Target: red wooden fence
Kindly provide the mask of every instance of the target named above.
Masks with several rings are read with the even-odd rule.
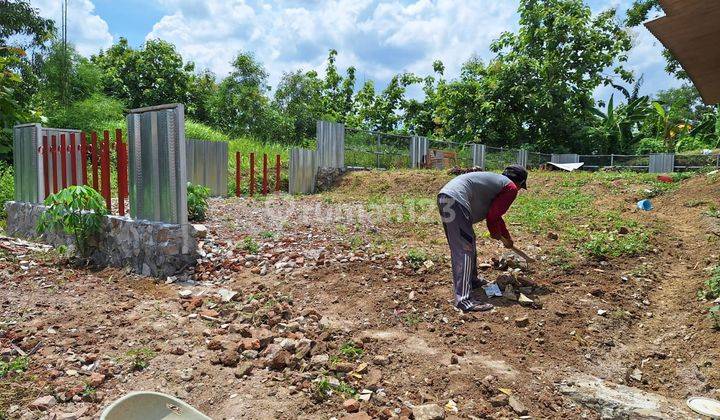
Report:
[[[267,195],[269,192],[270,179],[269,174],[274,171],[274,189],[277,194],[281,189],[281,159],[280,155],[275,155],[275,164],[274,168],[269,166],[268,155],[263,153],[262,170],[261,191],[262,195]],[[241,182],[242,178],[242,157],[240,153],[236,151],[235,160],[235,195],[239,198],[242,194]],[[255,153],[249,153],[249,177],[248,192],[249,196],[254,196],[256,185],[255,171]]]
[[[112,203],[111,168],[112,158],[112,152],[114,148],[115,164],[117,179],[117,211],[120,216],[125,216],[125,200],[128,196],[128,157],[127,144],[123,142],[122,131],[118,128],[115,132],[115,143],[113,148],[109,131],[103,131],[102,141],[98,142],[98,136],[96,132],[91,132],[89,145],[85,132],[80,133],[79,137],[74,133],[69,133],[68,139],[64,133],[60,134],[59,143],[56,135],[51,135],[49,141],[46,135],[42,137],[42,145],[39,150],[42,157],[45,197],[71,185],[88,185],[88,169],[92,171],[91,186],[102,194],[109,212],[113,212]],[[88,166],[88,153],[90,157],[90,169]],[[78,180],[78,171],[80,175]]]

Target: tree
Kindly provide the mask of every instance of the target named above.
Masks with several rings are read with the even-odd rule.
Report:
[[[355,67],[349,67],[346,71],[346,76],[344,79],[338,72],[335,64],[337,54],[337,50],[331,49],[328,56],[325,79],[323,89],[323,106],[328,117],[338,122],[344,122],[348,116],[352,112],[353,104],[353,98],[355,86]]]
[[[87,98],[99,91],[102,75],[100,69],[87,59],[79,54],[72,45],[68,44],[67,51],[61,42],[53,42],[49,48],[49,52],[40,65],[41,87],[44,101],[61,102],[65,100],[64,105],[68,105],[70,101],[79,101]],[[66,83],[67,96],[63,98],[64,83]]]
[[[285,73],[279,83],[274,96],[274,102],[279,111],[292,120],[294,128],[294,139],[299,140],[305,138],[312,138],[315,133],[316,121],[322,118],[324,113],[322,92],[323,82],[314,71],[305,72],[298,70],[293,72]]]
[[[140,50],[132,49],[125,38],[120,38],[119,42],[111,47],[106,51],[102,51],[91,59],[102,71],[102,83],[104,92],[108,95],[121,100],[133,108],[166,103],[187,102],[190,83],[195,65],[191,62],[185,63],[173,44],[160,40],[148,40]]]
[[[407,132],[425,136],[440,135],[442,131],[439,120],[436,119],[435,112],[438,102],[445,98],[437,96],[438,91],[443,89],[446,82],[444,77],[445,65],[439,60],[433,61],[433,69],[435,76],[431,75],[421,78],[417,75],[414,83],[423,83],[422,91],[423,89],[424,99],[420,100],[412,98],[405,100],[403,107],[403,127]]]
[[[232,63],[234,70],[220,84],[214,105],[216,124],[236,135],[245,136],[252,136],[264,141],[289,141],[287,130],[291,125],[275,108],[271,107],[270,101],[266,95],[269,90],[267,83],[268,73],[260,62],[250,53],[239,53]]]
[[[205,70],[197,74],[192,75],[190,79],[187,105],[186,109],[189,117],[197,121],[212,125],[214,116],[213,102],[215,97],[218,93],[219,87],[217,83],[215,74],[208,70]]]
[[[505,32],[490,47],[498,56],[490,64],[488,77],[494,81],[485,84],[484,94],[491,97],[489,107],[495,110],[495,117],[499,122],[507,123],[507,117],[496,113],[511,113],[518,121],[511,131],[520,138],[543,149],[559,149],[563,146],[581,151],[584,143],[579,136],[583,118],[587,117],[594,104],[592,93],[599,85],[610,85],[618,78],[629,84],[633,81],[633,75],[622,67],[631,46],[630,37],[616,19],[616,11],[611,9],[593,16],[590,8],[580,0],[520,0],[520,30],[516,33]],[[487,127],[496,130],[501,127]]]
[[[0,81],[0,159],[8,161],[12,155],[12,128],[14,124],[27,118],[28,112],[15,98],[15,92],[23,83],[22,77],[16,72],[12,70],[20,61],[22,56],[25,54],[23,50],[15,48],[0,47]]]
[[[11,1],[7,0],[0,0],[0,160],[10,160],[12,155],[12,127],[19,122],[25,122],[39,118],[32,100],[38,90],[38,78],[32,65],[32,61],[28,59],[26,51],[35,48],[41,49],[43,44],[53,36],[55,29],[53,20],[41,18],[38,10],[32,7],[28,1],[24,0]]]
[[[26,50],[35,47],[40,47],[53,36],[55,29],[54,22],[50,19],[41,18],[38,9],[32,7],[28,1],[24,0],[17,0],[13,1],[5,0],[0,0],[0,47],[14,46]],[[10,45],[11,40],[16,42]]]
[[[658,0],[635,0],[627,11],[627,15],[625,23],[630,27],[638,26],[648,19],[648,18],[653,11],[662,11]],[[662,54],[666,60],[666,65],[665,70],[679,79],[685,80],[689,80],[689,77],[678,61],[669,50],[663,49]]]

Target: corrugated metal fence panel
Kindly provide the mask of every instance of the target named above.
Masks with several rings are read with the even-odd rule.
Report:
[[[127,118],[129,151],[130,209],[132,218],[179,224],[187,224],[187,174],[184,125],[184,106],[180,104],[172,104],[131,110]]]
[[[523,167],[527,168],[528,164],[529,156],[529,154],[527,150],[518,150],[517,153],[516,164],[517,164]]]
[[[186,139],[186,145],[187,167],[188,180],[192,183],[206,186],[210,188],[212,196],[227,196],[228,143],[224,142],[190,139]]]
[[[564,164],[567,163],[578,163],[580,162],[578,154],[552,154],[551,157],[551,162],[554,163]]]
[[[42,202],[43,193],[42,162],[42,156],[40,152],[41,127],[40,124],[25,124],[15,126],[13,130],[13,149],[15,201],[34,203]]]
[[[483,169],[485,168],[485,160],[486,146],[482,144],[472,144],[472,151],[473,167],[479,167]]]
[[[344,169],[345,165],[345,128],[343,123],[335,123],[324,121],[317,121],[317,161],[318,167],[331,168],[340,168]]]
[[[656,154],[650,154],[649,163],[649,173],[669,173],[674,171],[675,158],[675,154],[669,153],[658,153]]]
[[[47,139],[48,151],[48,168],[49,178],[52,179],[54,173],[58,182],[58,189],[62,188],[61,182],[62,178],[62,159],[64,156],[66,172],[66,180],[68,186],[73,185],[72,180],[72,176],[71,153],[75,154],[76,168],[76,184],[81,186],[82,182],[81,151],[80,147],[81,141],[80,136],[81,130],[54,128],[50,128],[42,127],[42,137],[40,141],[41,146]],[[61,143],[62,135],[65,135],[65,142],[66,148],[69,152],[71,148],[70,134],[75,134],[75,148],[69,154],[61,150]],[[56,156],[57,167],[53,165],[52,153]],[[55,136],[55,146],[53,149],[52,140],[52,136]],[[44,190],[44,183],[41,183],[41,190]],[[53,191],[49,191],[47,195],[50,195]],[[42,180],[42,170],[40,172]],[[42,168],[42,160],[40,160],[41,164]]]
[[[294,148],[290,150],[289,175],[289,194],[312,194],[315,190],[315,180],[318,168],[317,159],[317,152],[306,149]]]
[[[427,137],[416,136],[412,136],[410,144],[410,168],[416,168],[421,167],[427,157],[429,144]]]

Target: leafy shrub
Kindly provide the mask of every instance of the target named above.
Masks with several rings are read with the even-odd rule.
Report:
[[[705,289],[701,290],[698,294],[701,299],[712,300],[720,297],[720,266],[718,266],[713,269],[711,276],[705,283]]]
[[[418,268],[422,266],[422,265],[428,258],[427,254],[424,251],[416,249],[410,249],[407,254],[407,259],[410,266],[414,268]]]
[[[61,230],[65,233],[74,237],[77,252],[82,256],[87,256],[87,240],[93,235],[100,231],[102,219],[107,213],[104,199],[97,191],[90,187],[84,186],[70,186],[46,198],[45,203],[48,208],[39,219],[37,229],[38,233]]]
[[[340,354],[349,359],[356,359],[361,357],[364,353],[363,349],[356,346],[353,342],[348,342],[343,344],[339,350]]]
[[[242,245],[242,249],[252,254],[255,254],[259,252],[259,244],[250,236],[248,236],[244,238]]]
[[[149,366],[149,362],[157,355],[156,352],[149,348],[137,348],[129,350],[126,354],[128,360],[130,361],[132,370],[139,371],[143,370]]]
[[[717,330],[720,330],[720,305],[717,305],[712,307],[709,311],[709,316],[711,320],[712,320],[714,324],[714,328]]]
[[[714,139],[706,137],[700,136],[686,136],[677,141],[675,148],[677,152],[682,152],[697,151],[705,149],[710,149],[714,148]]]
[[[188,216],[190,221],[201,222],[205,220],[208,207],[207,199],[210,194],[210,189],[201,185],[196,185],[188,182],[187,189],[187,196]]]
[[[659,153],[667,151],[666,147],[662,139],[658,138],[654,138],[650,137],[641,139],[635,146],[635,153],[640,154]]]
[[[4,377],[11,373],[18,372],[22,372],[28,369],[29,362],[28,357],[24,356],[20,356],[11,359],[7,361],[0,360],[0,378]]]
[[[6,202],[14,199],[14,188],[13,167],[2,162],[0,162],[0,219],[3,219],[7,216],[4,207]]]

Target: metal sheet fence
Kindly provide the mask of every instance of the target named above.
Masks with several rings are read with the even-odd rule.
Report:
[[[41,203],[44,197],[43,192],[43,186],[42,165],[41,156],[39,152],[41,144],[41,128],[40,124],[22,124],[14,127],[13,132],[14,187],[15,195],[15,201],[34,203]]]
[[[649,158],[649,173],[666,173],[674,171],[675,159],[675,155],[671,153],[658,153],[654,154],[651,154]]]
[[[187,195],[186,191],[187,175],[184,124],[184,106],[180,104],[172,104],[131,110],[127,118],[130,165],[130,212],[132,218],[187,225]]]
[[[316,134],[317,142],[317,162],[319,167],[328,168],[345,168],[345,128],[344,124],[324,121],[318,121]]]
[[[309,149],[294,148],[290,150],[289,173],[289,188],[288,190],[290,194],[312,194],[315,190],[315,180],[318,168],[317,159],[317,152]]]
[[[485,162],[486,146],[481,144],[472,144],[472,166],[474,167],[485,168]]]
[[[573,163],[580,163],[579,154],[572,154],[567,153],[563,154],[551,154],[551,162],[560,164]]]
[[[190,139],[186,139],[186,152],[187,174],[188,179],[191,183],[205,186],[209,188],[212,196],[226,196],[228,193],[227,174],[228,175],[228,143],[224,142]]]
[[[425,160],[428,154],[428,140],[426,137],[416,136],[412,136],[410,139],[410,168],[417,168],[421,167],[425,164]]]

